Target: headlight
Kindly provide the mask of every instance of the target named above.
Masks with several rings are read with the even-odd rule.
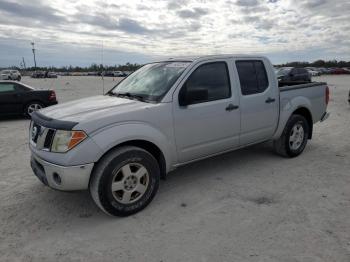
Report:
[[[54,137],[51,147],[51,151],[53,152],[57,152],[61,153],[66,152],[73,148],[84,140],[87,136],[84,131],[73,131],[57,130]]]

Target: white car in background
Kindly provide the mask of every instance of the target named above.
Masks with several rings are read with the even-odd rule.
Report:
[[[15,80],[20,81],[21,79],[21,75],[19,71],[17,70],[2,70],[0,73],[0,79],[3,80]]]
[[[321,74],[321,72],[315,68],[304,68],[307,69],[311,76],[320,76]]]

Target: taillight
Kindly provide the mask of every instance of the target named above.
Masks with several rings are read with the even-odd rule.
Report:
[[[326,86],[325,95],[325,99],[326,105],[328,105],[330,97],[330,93],[329,88],[330,87]]]
[[[51,90],[53,91],[50,91],[49,97],[49,101],[55,101],[56,99],[56,95],[55,91]]]

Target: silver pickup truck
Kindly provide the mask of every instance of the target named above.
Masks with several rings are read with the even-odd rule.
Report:
[[[326,83],[310,83],[280,87],[272,66],[267,58],[259,56],[220,55],[173,59],[147,64],[126,78],[106,94],[78,100],[46,108],[33,114],[30,129],[31,166],[36,176],[45,184],[52,188],[60,190],[89,190],[94,201],[107,215],[126,216],[139,211],[149,204],[157,192],[160,179],[177,167],[192,162],[265,141],[273,140],[276,152],[286,157],[295,157],[302,153],[308,140],[312,138],[313,124],[329,117],[326,110],[329,99],[329,90]]]

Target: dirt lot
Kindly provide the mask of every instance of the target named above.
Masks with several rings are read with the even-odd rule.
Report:
[[[300,157],[293,159],[285,159],[273,154],[269,143],[262,144],[183,167],[170,174],[167,180],[161,182],[160,191],[148,208],[138,214],[125,218],[114,218],[107,216],[96,207],[87,192],[68,193],[55,191],[46,187],[33,175],[29,165],[29,154],[27,137],[29,121],[22,119],[9,119],[0,121],[0,261],[255,261],[350,262],[350,108],[347,102],[347,95],[349,90],[350,76],[330,76],[317,78],[330,84],[332,97],[329,109],[331,116],[327,121],[315,126],[314,137]],[[36,80],[24,78],[24,82],[40,87],[54,88],[61,102],[102,93],[102,83],[98,77],[61,77],[53,80]],[[113,78],[105,80],[106,90],[114,85]]]

